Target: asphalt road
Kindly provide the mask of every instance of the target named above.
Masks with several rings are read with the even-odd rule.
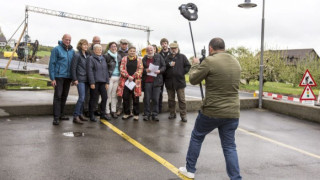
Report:
[[[27,69],[30,70],[39,70],[39,73],[44,75],[48,75],[48,65],[33,63],[27,63]],[[22,70],[25,63],[23,61],[13,60],[12,60],[10,64],[8,69],[18,69]],[[0,59],[0,68],[4,68],[6,67],[9,60],[5,59]]]
[[[128,142],[133,139],[177,168],[185,164],[185,158],[191,133],[197,113],[188,113],[188,123],[183,123],[178,120],[167,120],[168,113],[160,114],[160,122],[150,122],[127,120],[111,120],[110,124],[128,135],[123,138],[105,124],[88,122],[83,125],[76,125],[69,121],[64,121],[58,126],[52,126],[52,116],[0,118],[0,180],[7,180],[15,179],[34,180],[69,179],[90,180],[110,179],[121,180],[127,179],[134,180],[175,180],[180,178],[160,163],[154,160],[150,155]],[[273,180],[277,179],[286,180],[298,179],[309,180],[319,179],[320,159],[319,151],[320,147],[320,124],[305,121],[264,110],[252,109],[241,111],[240,125],[236,133],[236,140],[241,172],[243,179],[252,180]],[[225,164],[218,133],[216,130],[207,136],[203,144],[200,156],[198,160],[196,176],[196,180],[221,179],[228,179],[225,169]],[[62,134],[67,132],[84,132],[84,137],[67,137]]]

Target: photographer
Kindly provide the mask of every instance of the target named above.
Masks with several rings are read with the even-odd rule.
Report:
[[[186,160],[186,167],[180,167],[179,172],[190,178],[194,178],[195,168],[197,160],[199,156],[202,143],[206,135],[216,128],[218,129],[226,164],[227,172],[230,179],[235,180],[241,180],[235,141],[235,132],[238,126],[240,113],[240,108],[239,93],[238,95],[241,68],[239,63],[232,55],[225,53],[225,45],[223,39],[219,38],[213,38],[209,44],[209,56],[200,64],[199,60],[195,58],[189,74],[189,79],[191,84],[198,84],[205,80],[206,82],[206,93],[201,110],[198,115],[192,133]]]

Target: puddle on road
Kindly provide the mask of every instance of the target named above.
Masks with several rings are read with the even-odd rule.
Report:
[[[70,137],[80,137],[84,136],[84,133],[82,132],[67,132],[62,134],[65,136]]]

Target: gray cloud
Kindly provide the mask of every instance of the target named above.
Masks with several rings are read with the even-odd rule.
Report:
[[[96,0],[89,1],[83,0],[76,0],[64,1],[60,0],[52,1],[28,0],[14,0],[6,3],[6,6],[0,6],[0,25],[7,38],[12,34],[24,18],[24,11],[25,5],[29,5],[89,16],[143,25],[150,26],[152,30],[150,38],[150,43],[159,45],[159,40],[164,37],[168,38],[170,41],[177,40],[180,45],[182,52],[190,56],[193,54],[190,34],[189,30],[188,21],[179,14],[178,7],[183,3],[187,3],[187,1],[181,0],[174,1],[166,0],[159,1],[143,0],[129,1],[131,0],[122,0],[121,2]],[[231,47],[244,46],[254,50],[260,49],[261,19],[262,13],[261,0],[251,0],[259,5],[255,8],[246,10],[236,6],[244,0],[212,0],[210,1],[204,0],[193,1],[197,4],[199,11],[199,19],[192,23],[193,32],[196,45],[196,49],[199,53],[202,47],[207,45],[210,39],[217,36],[225,39],[227,47]],[[320,1],[314,0],[282,0],[280,1],[266,1],[266,10],[265,43],[268,48],[313,48],[320,54],[319,35],[320,26],[318,22],[320,15],[317,10],[320,5]],[[79,39],[84,38],[90,41],[94,35],[99,35],[104,43],[111,41],[117,41],[122,38],[128,39],[135,45],[139,47],[146,46],[146,33],[141,31],[72,20],[34,13],[30,13],[29,24],[29,34],[34,39],[38,39],[42,45],[56,45],[58,39],[60,39],[64,33],[70,33],[72,36],[72,43],[74,47]],[[14,37],[17,39],[20,32]]]

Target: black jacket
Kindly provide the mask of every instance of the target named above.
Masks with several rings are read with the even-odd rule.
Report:
[[[163,51],[162,49],[159,53],[163,58],[165,60],[166,62],[166,60],[169,55],[171,55],[170,49],[168,49],[168,53],[167,56],[166,56]]]
[[[124,51],[122,49],[121,51],[121,46],[120,49],[119,48],[118,53],[121,57],[121,59],[125,56],[129,55],[128,54],[128,49]]]
[[[105,59],[102,55],[102,59],[100,60],[98,56],[94,55],[91,55],[87,64],[87,71],[89,83],[91,86],[91,84],[95,84],[97,82],[101,82],[109,84],[109,76],[107,64]]]
[[[166,62],[165,82],[166,89],[179,89],[184,88],[186,87],[185,74],[189,72],[191,66],[186,56],[183,54],[178,53],[174,58],[172,54],[171,54],[167,57]],[[171,61],[175,62],[175,66],[170,66],[170,62],[173,62]]]
[[[87,82],[88,81],[87,74],[87,70],[86,72],[87,67],[87,63],[89,60],[90,55],[86,52],[86,57],[80,52],[76,52],[72,60],[71,69],[71,73],[73,81],[83,82]]]
[[[116,66],[116,62],[114,58],[115,57],[113,57],[108,53],[107,52],[104,56],[106,60],[108,66],[109,76],[110,77],[111,77],[114,70]],[[122,59],[120,54],[118,53],[117,57],[118,61],[118,67],[120,73],[120,69],[121,61]]]
[[[159,54],[155,54],[153,64],[159,66],[160,74],[157,75],[157,77],[154,77],[154,85],[155,87],[159,87],[162,86],[163,82],[163,78],[162,74],[165,72],[166,68],[164,59]],[[144,69],[143,68],[142,83],[142,89],[144,89],[144,85],[147,75],[146,68],[147,70],[149,66],[147,66],[147,56],[146,54],[142,60]]]

